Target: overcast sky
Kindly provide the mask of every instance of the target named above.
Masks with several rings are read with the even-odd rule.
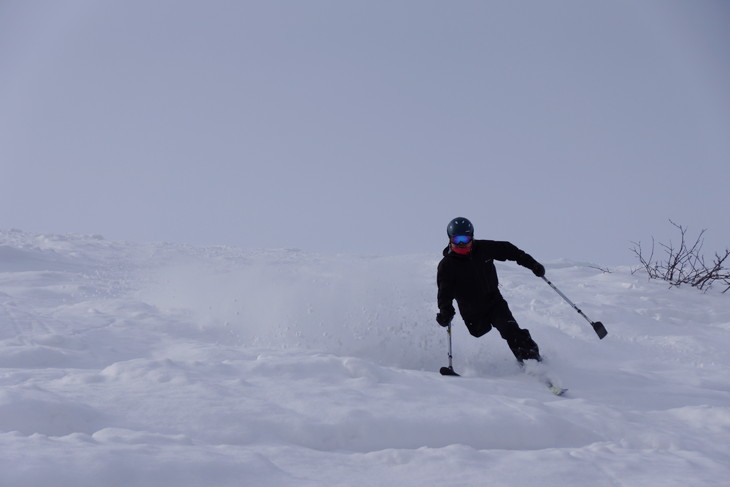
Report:
[[[0,228],[46,233],[95,233],[114,240],[154,241],[372,254],[439,252],[446,241],[445,226],[453,216],[471,218],[479,238],[509,240],[541,260],[566,259],[604,264],[634,264],[630,241],[674,238],[669,217],[697,232],[707,227],[707,252],[730,246],[730,2],[720,0],[380,1],[0,0]]]

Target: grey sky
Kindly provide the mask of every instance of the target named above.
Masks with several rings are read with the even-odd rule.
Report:
[[[697,231],[708,227],[707,251],[730,245],[727,196],[730,179],[730,3],[721,1],[646,0],[642,1],[285,1],[0,1],[0,227],[59,233],[99,233],[112,239],[265,247],[292,247],[315,251],[390,254],[441,250],[447,221],[465,215],[474,221],[478,237],[510,240],[541,260],[563,258],[611,264],[631,264],[630,241],[673,237],[668,217]]]

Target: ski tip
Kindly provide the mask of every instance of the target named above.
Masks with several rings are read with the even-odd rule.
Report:
[[[442,367],[440,370],[441,375],[448,376],[460,376],[459,374],[454,371],[452,367]]]
[[[550,391],[555,395],[557,396],[561,396],[566,393],[569,389],[562,388],[552,385],[553,386],[549,386]]]

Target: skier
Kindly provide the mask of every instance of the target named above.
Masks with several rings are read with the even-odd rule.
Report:
[[[498,277],[493,260],[505,261],[510,260],[529,269],[538,277],[544,277],[545,268],[532,257],[509,242],[486,240],[474,240],[474,229],[472,223],[466,218],[456,217],[447,225],[449,244],[443,251],[443,257],[438,266],[437,278],[438,294],[437,298],[439,311],[435,319],[441,326],[446,327],[450,324],[455,314],[453,299],[457,302],[461,316],[472,336],[479,337],[485,335],[493,327],[497,329],[520,364],[529,359],[541,360],[538,346],[532,339],[528,330],[519,327],[498,288]]]

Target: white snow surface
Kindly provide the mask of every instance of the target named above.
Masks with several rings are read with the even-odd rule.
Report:
[[[529,329],[546,359],[532,366],[570,390],[557,398],[533,376],[522,373],[497,331],[475,340],[457,318],[453,335],[454,367],[463,377],[443,377],[437,371],[448,362],[446,332],[435,323],[435,274],[441,248],[428,255],[388,256],[323,255],[283,249],[266,250],[110,241],[91,235],[46,235],[0,230],[0,486],[167,486],[562,486],[730,486],[730,296],[715,290],[703,294],[691,288],[672,289],[627,267],[608,268],[570,261],[546,262],[547,276],[592,319],[604,323],[610,335],[600,341],[586,321],[539,278],[514,263],[498,263],[502,292],[521,326]]]

